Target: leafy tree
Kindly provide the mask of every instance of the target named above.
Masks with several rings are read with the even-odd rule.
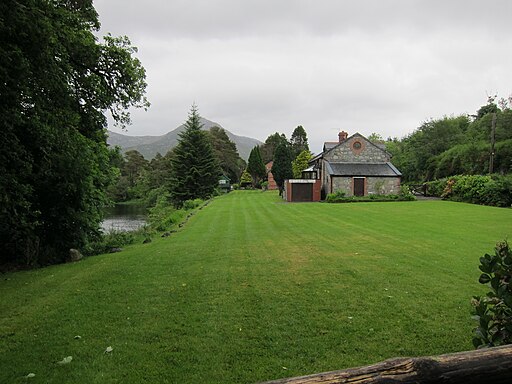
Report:
[[[98,16],[90,0],[50,1],[5,0],[0,3],[0,74],[0,118],[3,136],[0,145],[0,239],[2,245],[0,263],[42,264],[63,261],[71,248],[79,248],[97,235],[103,207],[107,202],[106,189],[117,175],[112,166],[110,154],[106,144],[106,111],[110,111],[114,121],[122,125],[129,124],[130,116],[125,110],[131,106],[147,108],[149,104],[144,96],[146,86],[144,69],[139,61],[132,56],[137,50],[132,47],[128,38],[107,36],[100,43],[94,34],[99,28]]]
[[[292,162],[292,152],[289,144],[280,144],[276,149],[274,157],[273,165],[271,171],[273,175],[277,185],[279,189],[279,193],[281,196],[283,191],[284,185],[284,181],[293,177]]]
[[[130,150],[125,153],[125,163],[124,163],[121,171],[123,176],[127,177],[128,182],[130,187],[134,187],[139,180],[143,172],[148,168],[149,162],[145,159],[141,153],[136,150]]]
[[[294,157],[296,157],[303,151],[309,151],[308,141],[306,132],[303,127],[300,125],[296,127],[291,136],[290,141],[291,146]]]
[[[311,153],[307,150],[303,150],[292,162],[293,177],[297,179],[301,178],[302,176],[302,171],[308,168],[309,162],[312,158]]]
[[[369,141],[375,144],[380,143],[385,143],[385,142],[381,135],[378,133],[372,132],[367,138]]]
[[[253,188],[266,176],[266,169],[265,165],[262,160],[259,148],[259,146],[255,146],[251,151],[248,159],[248,163],[247,170],[251,176],[252,180]]]
[[[215,156],[224,174],[229,177],[232,183],[237,183],[243,170],[245,169],[246,165],[244,160],[240,157],[235,143],[230,140],[224,129],[217,127],[213,127],[207,132],[212,145]]]
[[[265,142],[260,148],[262,160],[265,164],[274,159],[274,155],[275,151],[279,144],[288,145],[288,140],[284,134],[280,134],[277,132],[268,136]]]
[[[188,119],[185,124],[185,130],[180,133],[178,144],[174,149],[174,155],[171,161],[170,187],[171,199],[176,207],[181,207],[186,200],[192,200],[197,198],[206,199],[212,195],[217,186],[221,171],[213,152],[207,133],[201,130],[203,125],[200,120],[200,116],[195,105],[193,105],[189,114]]]

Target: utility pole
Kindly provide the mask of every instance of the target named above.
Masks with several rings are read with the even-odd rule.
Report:
[[[493,112],[491,127],[491,146],[490,155],[489,170],[489,174],[492,174],[494,169],[494,165],[495,147],[495,140],[496,120],[496,112]]]

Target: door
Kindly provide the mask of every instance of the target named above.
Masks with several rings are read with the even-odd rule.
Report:
[[[292,183],[292,197],[291,201],[298,202],[305,202],[312,201],[313,199],[313,184],[311,183]]]
[[[365,194],[365,178],[353,178],[354,194],[354,196],[364,196]]]

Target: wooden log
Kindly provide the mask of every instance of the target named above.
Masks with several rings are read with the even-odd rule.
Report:
[[[442,383],[447,384],[475,384],[479,383],[500,384],[512,384],[512,345],[504,346],[436,356],[412,358],[399,358],[387,360],[383,362],[368,366],[293,378],[288,378],[266,382],[261,384],[339,384],[346,383],[369,384],[391,384],[395,383],[426,384]]]

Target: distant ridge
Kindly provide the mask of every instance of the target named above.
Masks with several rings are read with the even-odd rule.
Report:
[[[179,133],[185,129],[184,123],[175,129],[161,136],[131,136],[108,131],[108,136],[107,143],[111,146],[119,146],[124,154],[127,150],[137,150],[148,160],[154,158],[157,153],[164,155],[178,143]],[[216,126],[224,129],[230,140],[235,143],[240,156],[247,161],[251,150],[254,146],[263,144],[259,140],[243,136],[236,135],[225,129],[219,124],[201,117],[201,123],[204,125],[202,129],[207,131]]]

